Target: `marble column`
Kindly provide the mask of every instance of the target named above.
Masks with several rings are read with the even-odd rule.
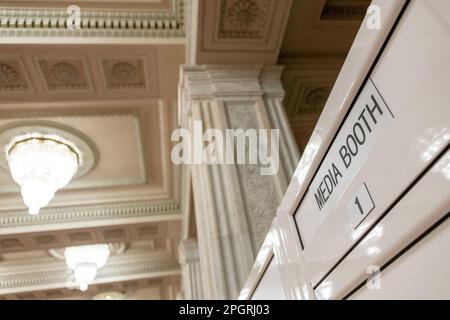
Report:
[[[201,276],[200,265],[200,261],[197,240],[188,240],[181,241],[179,248],[179,261],[181,266],[182,276],[183,298],[189,300],[199,300],[204,298],[203,291],[203,286]]]
[[[180,126],[195,135],[195,124],[201,123],[203,132],[209,129],[220,129],[223,133],[227,129],[279,129],[279,169],[274,175],[261,175],[261,166],[257,164],[190,164],[189,168],[191,176],[200,263],[204,297],[211,299],[233,299],[237,297],[255,260],[256,255],[269,229],[278,206],[299,159],[299,153],[284,112],[282,101],[284,94],[280,79],[282,68],[278,66],[248,65],[243,66],[212,65],[208,66],[182,66],[179,88],[179,106]]]

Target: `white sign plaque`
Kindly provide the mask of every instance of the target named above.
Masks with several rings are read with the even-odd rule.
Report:
[[[347,212],[349,213],[352,224],[354,229],[356,229],[369,213],[375,208],[375,204],[369,191],[365,182],[358,190],[354,196],[351,200],[347,205]]]
[[[359,169],[367,158],[384,128],[393,121],[394,116],[374,84],[369,78],[344,122],[310,185],[308,192],[304,199],[306,210],[301,213],[302,204],[297,215],[308,214],[308,227],[302,228],[302,223],[298,224],[302,238],[308,242],[322,222],[331,212]],[[374,204],[365,188],[357,192],[353,198],[353,206],[351,210],[355,225],[367,215]],[[355,214],[360,207],[363,213]],[[302,218],[296,217],[297,221]]]

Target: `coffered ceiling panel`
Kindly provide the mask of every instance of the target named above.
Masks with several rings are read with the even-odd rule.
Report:
[[[170,246],[155,248],[151,241],[141,241],[126,246],[117,251],[113,249],[106,266],[100,269],[93,284],[99,286],[90,289],[90,293],[115,289],[124,290],[130,290],[166,283],[165,277],[179,276],[179,268],[178,263],[172,254],[172,250]],[[68,289],[72,291],[72,295],[81,294],[76,288],[72,275],[68,269],[61,251],[57,250],[41,250],[17,253],[5,253],[0,268],[0,297],[14,298],[8,295],[25,291],[29,296],[20,296],[26,299],[37,298],[41,295],[37,293],[46,290],[59,290],[64,291]],[[65,295],[61,291],[57,297],[56,293],[51,298],[61,297]],[[177,282],[170,281],[166,284],[177,284]],[[49,298],[44,295],[39,298]]]
[[[103,294],[107,295],[113,293],[119,293],[123,294],[123,299],[128,300],[152,300],[177,299],[175,295],[179,287],[180,277],[175,271],[173,275],[168,275],[163,277],[140,279],[125,281],[119,281],[110,283],[96,284],[90,286],[86,292],[82,292],[72,288],[60,288],[27,292],[4,295],[0,295],[0,300],[32,300],[53,299],[84,300],[97,299],[99,294]]]
[[[43,121],[48,126],[63,126],[64,130],[78,132],[92,142],[96,159],[94,167],[84,175],[74,180],[65,188],[59,192],[49,206],[102,203],[137,200],[165,199],[169,197],[172,175],[170,171],[173,166],[169,157],[169,133],[175,122],[175,103],[166,104],[160,101],[128,101],[128,107],[122,107],[123,103],[105,103],[61,104],[56,102],[44,104],[0,105],[0,131],[6,131],[10,126],[39,124]],[[7,165],[0,169],[0,215],[2,209],[24,209],[17,187],[11,178]]]
[[[125,202],[125,206],[114,210],[114,216],[118,217],[120,212],[135,212],[126,208],[135,205],[153,211],[151,201],[163,204],[158,212],[175,212],[166,201],[171,200],[176,201],[175,187],[172,182],[175,177],[174,167],[170,159],[170,133],[176,125],[176,101],[179,66],[184,60],[184,47],[179,45],[133,45],[129,46],[111,45],[0,45],[0,129],[8,125],[43,121],[78,132],[92,142],[95,155],[95,166],[84,175],[75,179],[65,188],[59,191],[47,208],[60,207],[60,213],[66,212],[62,207],[87,208],[89,213],[98,205],[113,205]],[[16,217],[16,211],[23,213],[25,208],[17,186],[11,180],[8,168],[4,165],[0,170],[0,217]],[[136,218],[143,215],[140,209],[128,217]],[[101,216],[89,214],[94,220],[98,221]],[[60,220],[56,217],[47,222]]]
[[[86,228],[66,230],[59,230],[18,234],[12,235],[0,235],[0,255],[11,252],[17,252],[37,250],[100,243],[127,243],[141,241],[145,241],[152,250],[158,248],[165,247],[166,237],[175,238],[179,235],[175,234],[179,229],[178,222],[156,222],[154,223],[149,223],[122,225],[94,228]]]
[[[147,182],[145,167],[147,162],[144,157],[139,120],[131,111],[129,114],[106,114],[78,116],[59,116],[43,118],[33,118],[33,120],[24,120],[20,118],[4,120],[0,118],[0,135],[5,129],[14,126],[29,125],[43,123],[52,126],[64,125],[65,128],[79,131],[91,139],[95,153],[95,167],[82,177],[71,182],[65,189],[72,189],[102,187],[110,187],[120,185],[126,185],[141,184]],[[0,193],[17,193],[19,189],[11,177],[6,162],[0,170]]]
[[[36,58],[35,60],[39,70],[41,73],[45,81],[47,91],[51,92],[58,91],[64,91],[77,90],[84,91],[84,90],[93,91],[92,84],[88,76],[87,66],[85,60],[81,58],[54,58],[50,59],[46,58]]]
[[[11,56],[2,56],[2,62],[0,62],[0,92],[10,91],[21,92],[29,92],[33,91],[31,84],[24,67],[23,60],[20,56],[11,55]]]
[[[194,43],[187,43],[190,62],[194,64],[253,63],[265,63],[272,64],[276,62],[286,23],[288,18],[292,0],[223,0],[217,1],[199,0],[198,8],[193,5],[187,9],[187,20],[195,22],[195,27],[189,30],[191,39],[197,39]]]
[[[27,101],[69,99],[125,99],[124,93],[133,94],[133,98],[161,97],[167,94],[167,87],[175,86],[168,82],[176,79],[168,79],[167,68],[172,69],[173,58],[182,63],[183,49],[179,46],[131,46],[127,48],[120,46],[38,46],[0,45],[0,96],[3,101]],[[167,56],[167,51],[174,52]]]

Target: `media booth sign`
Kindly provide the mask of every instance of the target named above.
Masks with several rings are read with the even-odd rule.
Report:
[[[313,180],[303,201],[308,203],[309,227],[301,231],[302,241],[308,242],[327,215],[331,214],[338,200],[370,153],[384,127],[394,120],[394,116],[373,82],[369,78],[334,140]],[[355,229],[360,223],[376,206],[376,199],[373,199],[370,193],[370,187],[365,182],[356,192],[345,208]],[[299,211],[297,216],[307,213]]]

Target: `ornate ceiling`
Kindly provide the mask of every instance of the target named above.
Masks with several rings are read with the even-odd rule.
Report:
[[[128,38],[183,38],[185,33],[184,12],[184,0],[145,0],[131,1],[121,0],[117,1],[99,0],[82,0],[75,3],[81,8],[81,27],[78,31],[67,28],[67,22],[68,14],[66,10],[69,5],[76,4],[72,1],[66,0],[49,1],[45,0],[24,1],[17,0],[3,1],[0,10],[0,38],[9,38],[8,42],[19,41],[26,37],[28,41],[32,41],[50,37],[80,39],[93,38],[99,39]],[[16,37],[20,39],[10,39]]]
[[[130,298],[175,298],[179,288],[178,244],[181,230],[182,190],[181,174],[170,160],[170,134],[177,125],[177,88],[180,65],[185,63],[210,64],[271,64],[278,63],[286,65],[283,80],[287,93],[285,101],[286,110],[301,148],[305,145],[336,77],[358,27],[362,8],[368,4],[366,0],[214,0],[187,1],[179,0],[79,0],[82,20],[80,30],[69,30],[66,25],[68,0],[47,1],[43,0],[25,1],[11,0],[2,2],[0,9],[0,144],[3,133],[15,126],[49,124],[82,136],[92,145],[92,168],[63,189],[38,216],[27,215],[17,186],[12,180],[6,167],[0,165],[0,299],[92,298],[95,294],[112,291],[125,292]],[[81,292],[71,287],[70,276],[64,263],[50,254],[48,250],[67,246],[94,243],[124,243],[126,248],[123,253],[112,256],[87,292]]]
[[[7,166],[0,166],[0,295],[1,299],[42,298],[89,298],[104,291],[122,291],[131,297],[174,298],[179,288],[179,267],[177,259],[177,247],[180,234],[181,205],[179,197],[178,169],[170,162],[170,133],[176,126],[176,107],[179,66],[184,63],[185,51],[182,39],[184,32],[183,1],[85,1],[78,2],[82,10],[82,30],[68,30],[63,24],[70,1],[8,1],[2,3],[0,23],[0,125],[0,138],[13,127],[47,125],[84,137],[94,151],[91,156],[92,168],[60,191],[47,207],[36,217],[27,214],[17,186],[12,180]],[[82,293],[70,286],[70,275],[64,262],[51,256],[47,250],[94,243],[125,243],[126,249],[122,254],[111,257],[88,291]]]

